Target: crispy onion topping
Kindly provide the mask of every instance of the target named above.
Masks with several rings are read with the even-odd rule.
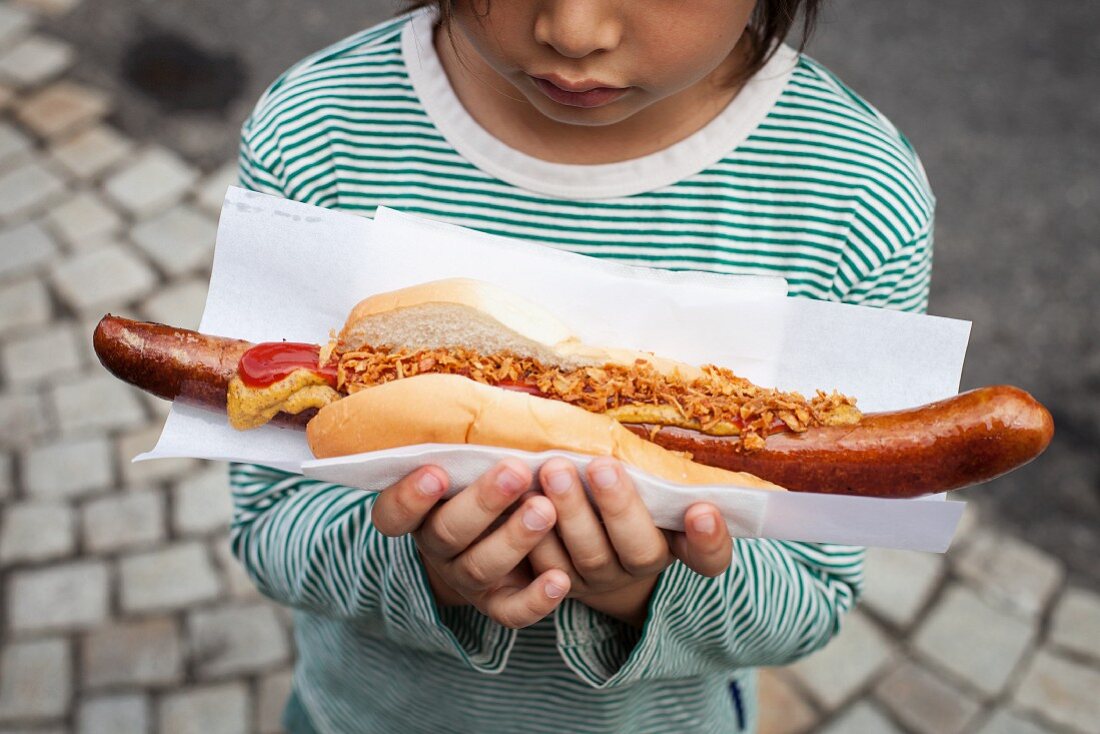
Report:
[[[544,397],[560,400],[592,412],[625,411],[645,412],[640,406],[653,406],[672,418],[640,421],[693,428],[709,434],[739,434],[743,450],[762,449],[766,435],[781,430],[800,432],[814,426],[858,423],[861,416],[852,397],[819,391],[809,400],[798,393],[759,387],[727,369],[709,365],[702,367],[702,376],[692,380],[676,373],[668,375],[658,372],[649,361],[639,359],[632,365],[610,364],[567,370],[546,366],[534,359],[507,352],[484,354],[463,348],[413,350],[377,348],[363,348],[342,353],[338,346],[333,356],[338,359],[337,389],[348,394],[390,381],[427,373],[458,374],[488,385],[524,389]]]

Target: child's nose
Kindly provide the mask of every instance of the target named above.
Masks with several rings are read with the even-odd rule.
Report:
[[[622,4],[614,0],[548,0],[541,2],[534,29],[535,39],[540,43],[551,46],[561,55],[571,58],[582,58],[598,51],[609,51],[618,46],[622,35],[622,25],[618,9]]]

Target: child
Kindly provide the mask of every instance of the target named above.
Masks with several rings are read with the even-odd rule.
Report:
[[[783,275],[796,295],[918,311],[927,306],[933,200],[914,152],[890,123],[820,66],[780,43],[802,5],[810,28],[817,0],[524,0],[438,0],[412,14],[364,31],[298,64],[273,84],[243,128],[240,181],[255,190],[369,216],[381,204],[570,251],[653,267]],[[438,501],[448,478],[438,467],[424,467],[381,496],[244,464],[234,467],[234,550],[264,594],[294,607],[299,658],[286,720],[290,732],[742,732],[755,730],[754,667],[789,663],[826,644],[860,591],[861,550],[808,543],[728,539],[715,508],[701,503],[687,511],[684,534],[661,533],[615,461],[597,460],[588,474],[602,521],[591,511],[572,465],[560,460],[541,467],[537,484],[523,466],[505,461],[445,504]]]

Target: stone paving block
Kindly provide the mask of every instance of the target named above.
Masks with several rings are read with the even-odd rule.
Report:
[[[227,163],[214,172],[202,179],[196,188],[196,204],[207,212],[216,216],[220,214],[228,187],[238,185],[239,180],[237,163],[235,161]]]
[[[227,537],[224,535],[211,542],[212,549],[225,578],[230,597],[240,600],[255,600],[263,598],[246,572],[243,566],[233,555]]]
[[[1014,699],[1021,709],[1034,715],[1040,719],[1070,728],[1083,734],[1095,734],[1100,717],[1100,670],[1068,659],[1043,649],[1035,656],[1015,691]]]
[[[146,697],[140,694],[124,694],[85,699],[80,705],[77,715],[77,734],[145,734],[149,729],[149,705]]]
[[[1006,709],[997,709],[989,719],[974,734],[1052,734],[1049,730]]]
[[[91,365],[100,364],[94,350],[93,338],[95,329],[103,314],[96,314],[92,313],[78,317],[76,331],[80,350],[85,363]],[[131,309],[121,309],[117,312],[111,310],[112,314],[132,319],[137,314]]]
[[[12,575],[8,585],[9,625],[16,632],[38,632],[48,630],[63,630],[86,629],[105,622],[109,608],[109,577],[106,563],[82,561],[73,563],[17,572]]]
[[[187,458],[174,458],[134,463],[133,458],[154,448],[160,435],[163,425],[163,419],[120,437],[117,442],[117,458],[124,481],[128,484],[143,484],[181,477],[193,471],[199,464],[198,460]],[[157,400],[169,405],[167,401]]]
[[[264,603],[197,611],[188,614],[188,627],[191,655],[200,678],[217,678],[266,670],[289,661],[289,649],[284,628],[271,607]]]
[[[912,625],[944,577],[946,563],[943,556],[907,550],[894,550],[886,548],[868,548],[864,571],[867,584],[864,593],[864,602],[874,612],[888,622],[902,629]]]
[[[7,122],[0,121],[0,166],[4,166],[11,162],[15,162],[33,149],[32,141],[15,127]]]
[[[39,639],[32,641],[9,643],[0,654],[0,723],[30,719],[60,718],[67,712],[72,695],[71,667],[68,641],[61,639]]]
[[[43,499],[56,499],[69,498],[104,490],[113,483],[114,478],[109,441],[102,437],[91,437],[79,439],[66,439],[38,446],[29,451],[24,462],[24,487],[31,496]]]
[[[1050,638],[1053,643],[1079,654],[1089,656],[1100,661],[1100,594],[1084,589],[1070,588],[1055,607],[1050,630]]]
[[[200,323],[205,303],[209,283],[204,279],[193,278],[172,285],[162,289],[141,304],[140,309],[147,319],[184,328],[197,329]]]
[[[149,216],[177,202],[197,180],[198,172],[175,154],[165,149],[153,148],[140,153],[127,165],[108,179],[105,184],[105,190],[112,200],[137,217]]]
[[[184,607],[217,598],[221,591],[220,581],[203,544],[196,542],[177,544],[153,551],[123,558],[120,563],[122,583],[121,604],[126,612],[141,612]]]
[[[6,453],[0,453],[0,502],[6,502],[11,500],[15,493],[15,484],[13,474],[13,466],[12,457]]]
[[[55,386],[51,391],[51,399],[58,415],[61,429],[66,433],[94,431],[105,431],[134,428],[145,423],[146,416],[135,390],[104,372]]]
[[[21,386],[30,385],[65,375],[77,374],[83,365],[76,337],[70,324],[58,323],[40,331],[30,332],[26,336],[9,340],[0,351],[0,368],[9,384]]]
[[[60,296],[78,312],[101,312],[133,301],[149,293],[157,285],[157,276],[151,267],[124,247],[117,245],[106,245],[90,251],[76,254],[54,268],[52,280]]]
[[[123,223],[121,216],[104,202],[98,195],[90,191],[81,191],[65,202],[53,208],[46,216],[46,222],[65,242],[74,251],[93,249],[115,235],[121,230]]]
[[[91,87],[66,80],[62,80],[33,93],[18,104],[15,111],[17,119],[38,136],[45,138],[53,138],[73,131],[99,121],[110,109],[110,100],[107,94]]]
[[[49,321],[52,310],[49,293],[38,278],[30,278],[8,283],[0,283],[0,337],[6,337],[9,333],[42,325]]]
[[[864,701],[860,701],[849,708],[822,730],[818,734],[908,734],[900,729],[872,705]]]
[[[758,734],[799,734],[809,731],[818,719],[817,713],[781,674],[772,669],[764,669],[758,672]],[[289,695],[290,675],[287,675],[287,695]],[[261,706],[263,702],[263,695],[261,690]],[[286,700],[285,695],[283,699],[284,705]]]
[[[85,179],[97,177],[118,164],[134,150],[134,143],[109,126],[94,126],[56,143],[51,148],[51,154],[67,171],[80,178]]]
[[[36,159],[0,173],[0,220],[12,220],[33,215],[44,210],[61,199],[66,191],[66,186],[62,177]]]
[[[76,547],[75,526],[72,509],[65,503],[35,502],[12,504],[6,510],[0,523],[0,564],[53,560],[71,555]]]
[[[181,535],[196,534],[204,534],[228,528],[232,515],[232,503],[227,471],[224,465],[214,465],[182,480],[173,489],[173,527],[176,533]]]
[[[915,649],[991,698],[998,695],[1003,689],[1030,646],[1036,634],[1035,628],[1019,616],[990,605],[971,590],[955,584],[947,590],[937,605],[929,614],[912,639]]]
[[[857,611],[848,614],[844,621],[841,633],[821,650],[798,662],[790,668],[802,684],[825,709],[833,710],[870,682],[895,654],[894,645],[875,624]]]
[[[1043,610],[1064,579],[1065,570],[1057,559],[1019,540],[987,530],[975,534],[974,539],[954,560],[957,572],[982,592],[983,596],[1027,616],[1034,616]]]
[[[257,698],[256,715],[256,730],[261,734],[282,734],[282,713],[291,691],[292,681],[292,671],[284,670],[264,676],[260,681]],[[767,729],[761,728],[759,734],[769,734]]]
[[[17,4],[41,13],[55,16],[62,15],[69,12],[79,4],[82,0],[12,0]]]
[[[217,228],[216,222],[187,205],[180,205],[135,226],[130,233],[131,239],[148,254],[157,266],[171,277],[177,277],[191,272],[208,270],[212,261]]]
[[[875,688],[875,695],[904,725],[917,734],[962,734],[981,709],[981,704],[960,692],[957,686],[947,683],[939,676],[910,661],[906,661],[890,672]]]
[[[168,695],[161,701],[159,716],[159,734],[239,734],[250,730],[250,696],[242,683],[228,683],[223,685],[188,689]]]
[[[181,683],[184,675],[184,659],[178,626],[172,618],[155,618],[103,626],[95,629],[84,637],[81,648],[82,681],[88,688],[100,688],[110,686],[166,686]]]
[[[73,48],[68,44],[50,37],[35,34],[23,38],[6,48],[0,55],[0,77],[20,87],[29,87],[39,85],[59,75],[70,66],[74,58]]]
[[[25,9],[9,4],[0,5],[0,49],[6,48],[14,41],[24,36],[32,27],[34,23],[34,17]]]
[[[0,445],[9,448],[27,446],[48,430],[49,426],[44,403],[36,393],[24,392],[0,393]]]
[[[52,237],[38,222],[27,222],[6,228],[0,230],[0,279],[33,272],[52,262],[56,257],[59,251]]]
[[[160,492],[153,489],[142,490],[112,495],[86,503],[82,509],[83,536],[87,550],[93,553],[107,553],[144,547],[161,541],[165,538],[164,501]]]

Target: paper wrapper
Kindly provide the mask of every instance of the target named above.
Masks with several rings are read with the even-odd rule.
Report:
[[[359,300],[371,294],[443,278],[468,277],[495,283],[545,307],[588,343],[645,350],[686,362],[726,366],[760,384],[812,394],[817,387],[856,395],[864,412],[905,408],[956,394],[969,333],[969,322],[787,297],[785,280],[772,278],[666,271],[635,267],[489,235],[382,208],[372,220],[231,187],[222,212],[209,291],[200,331],[255,341],[325,342]],[[949,545],[964,504],[936,498],[894,500],[766,491],[726,486],[678,486],[630,468],[630,473],[658,526],[680,530],[685,508],[703,499],[720,507],[732,535],[941,551]],[[135,460],[181,456],[262,464],[352,486],[379,491],[421,464],[437,464],[450,473],[453,487],[462,487],[504,456],[516,456],[534,469],[550,456],[493,447],[424,445],[325,460],[313,460],[302,432],[267,427],[242,433],[229,428],[222,415],[174,404],[156,448]],[[583,466],[591,457],[558,452]]]

